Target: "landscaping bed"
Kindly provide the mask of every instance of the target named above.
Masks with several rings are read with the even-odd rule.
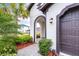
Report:
[[[32,39],[33,38],[29,35],[25,34],[20,34],[22,35],[18,35],[16,39],[16,47],[17,51],[19,49],[21,49],[33,44]]]
[[[20,49],[27,47],[33,44],[33,42],[29,42],[27,43],[22,43],[16,44],[16,48],[17,50]]]

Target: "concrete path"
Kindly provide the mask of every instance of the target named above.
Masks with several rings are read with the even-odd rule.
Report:
[[[39,48],[38,50],[38,44],[34,44],[32,45],[31,45],[22,49],[18,50],[17,52],[17,56],[41,56],[38,52]]]

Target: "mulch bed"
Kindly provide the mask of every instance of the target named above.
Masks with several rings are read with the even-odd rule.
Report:
[[[16,48],[17,50],[20,49],[27,47],[33,44],[33,42],[29,42],[27,43],[22,43],[16,44]]]

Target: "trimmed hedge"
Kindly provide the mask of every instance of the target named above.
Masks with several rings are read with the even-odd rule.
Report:
[[[16,39],[16,43],[22,43],[31,42],[32,40],[32,36],[28,35],[19,35]]]
[[[47,56],[48,55],[48,51],[49,51],[52,44],[51,40],[49,39],[43,39],[39,41],[39,51],[41,55]]]

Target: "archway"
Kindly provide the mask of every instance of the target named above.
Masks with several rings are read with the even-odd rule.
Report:
[[[46,20],[44,16],[38,16],[35,21],[34,24],[34,42],[37,43],[41,40],[41,39],[46,38]]]

